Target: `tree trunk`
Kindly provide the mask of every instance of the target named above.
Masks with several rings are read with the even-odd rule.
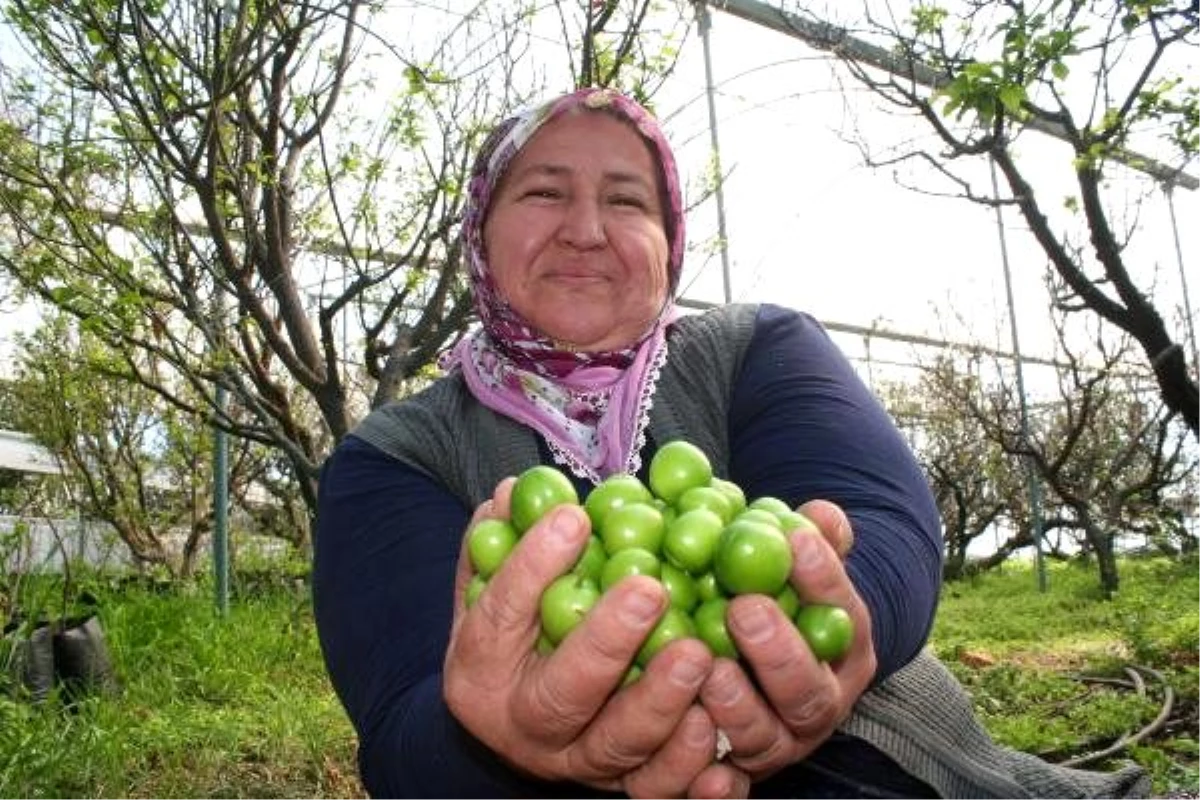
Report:
[[[956,548],[947,553],[943,563],[943,580],[950,581],[960,579],[963,575],[964,567],[966,558],[964,550]]]
[[[1084,524],[1085,535],[1091,550],[1096,559],[1099,576],[1100,587],[1105,599],[1110,600],[1114,598],[1119,588],[1119,578],[1114,545],[1114,538],[1109,531],[1103,529],[1090,520],[1086,520]]]

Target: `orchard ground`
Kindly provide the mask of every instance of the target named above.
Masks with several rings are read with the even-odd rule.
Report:
[[[75,591],[94,594],[121,688],[117,694],[88,696],[69,711],[56,696],[37,706],[0,694],[0,797],[364,797],[355,768],[355,736],[325,676],[313,625],[305,565],[244,568],[234,576],[235,595],[227,618],[216,614],[208,581],[170,585],[102,573],[76,575]],[[931,644],[970,690],[981,719],[997,740],[1058,762],[1103,750],[1124,735],[1146,729],[1163,710],[1164,686],[1170,686],[1174,703],[1154,731],[1086,767],[1105,771],[1122,759],[1135,759],[1152,773],[1155,796],[1194,797],[1197,789],[1198,561],[1194,553],[1183,559],[1121,559],[1122,589],[1113,601],[1101,601],[1094,566],[1078,561],[1049,564],[1047,592],[1041,592],[1027,564],[1006,564],[996,572],[946,586]],[[61,598],[61,586],[28,582],[17,587],[25,599]],[[1125,671],[1134,666],[1153,669],[1164,681],[1146,675],[1141,696]],[[12,591],[14,575],[6,574],[0,589]]]

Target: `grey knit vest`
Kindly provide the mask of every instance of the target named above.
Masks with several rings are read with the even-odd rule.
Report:
[[[374,410],[353,433],[443,482],[470,509],[490,497],[500,478],[515,475],[540,461],[536,433],[481,404],[470,393],[461,374],[456,372],[408,399]],[[658,381],[650,412],[649,433],[659,443],[684,437],[706,451],[719,475],[727,475],[726,412],[733,379],[753,330],[756,307],[747,305],[729,306],[721,312],[682,317],[673,325],[668,341],[669,355]]]
[[[1150,788],[1149,777],[1134,764],[1109,774],[1061,767],[996,744],[974,717],[969,696],[950,672],[928,650],[862,696],[841,730],[873,744],[944,797],[1146,797]],[[376,409],[355,429],[354,434],[442,483],[470,509],[491,496],[494,487],[504,476],[515,475],[540,461],[535,432],[485,407],[472,396],[458,372],[403,401]],[[695,443],[709,455],[716,473],[728,478],[727,412],[733,384],[754,328],[757,305],[734,304],[676,321],[668,338],[669,356],[659,379],[650,412],[649,433],[660,444],[680,437]]]

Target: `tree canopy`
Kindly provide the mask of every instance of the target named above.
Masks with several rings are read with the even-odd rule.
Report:
[[[933,144],[861,141],[868,164],[880,167],[921,162],[941,178],[919,184],[920,191],[947,193],[975,202],[1016,209],[1058,278],[1059,307],[1090,312],[1134,338],[1155,375],[1164,402],[1196,435],[1200,427],[1200,395],[1181,326],[1153,299],[1154,265],[1141,263],[1129,246],[1138,234],[1137,208],[1110,179],[1122,165],[1143,171],[1168,191],[1182,183],[1200,151],[1200,85],[1188,56],[1197,43],[1198,13],[1191,0],[1122,0],[1118,2],[991,0],[965,0],[952,3],[915,3],[898,15],[872,12],[842,28],[798,12],[788,20],[810,42],[833,52],[883,104],[919,119],[933,134]],[[1067,145],[1074,189],[1065,198],[1050,189],[1054,184],[1025,157],[1027,134],[1034,129],[1050,133]],[[990,186],[967,168],[981,160],[998,171],[1004,188]]]
[[[0,267],[28,291],[68,313],[120,362],[110,374],[154,391],[184,411],[250,441],[269,444],[284,453],[311,510],[320,461],[365,412],[419,384],[438,352],[463,333],[473,314],[459,267],[458,224],[469,161],[485,127],[517,105],[575,82],[617,84],[647,98],[671,67],[670,35],[640,35],[651,3],[557,6],[566,85],[524,68],[534,29],[533,12],[519,4],[480,5],[447,32],[403,30],[374,3],[357,0],[197,3],[169,0],[152,3],[14,0],[4,12],[26,51],[26,64],[4,63],[0,116],[0,212],[11,235],[0,247]],[[233,401],[219,403],[218,385]]]

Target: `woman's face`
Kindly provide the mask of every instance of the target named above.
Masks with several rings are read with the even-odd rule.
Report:
[[[658,315],[668,292],[667,264],[669,251],[658,181],[658,168],[648,144],[627,124],[603,112],[568,113],[543,125],[511,162],[493,196],[484,230],[486,256],[501,296],[537,330],[561,344],[587,351],[616,350],[636,342]]]

